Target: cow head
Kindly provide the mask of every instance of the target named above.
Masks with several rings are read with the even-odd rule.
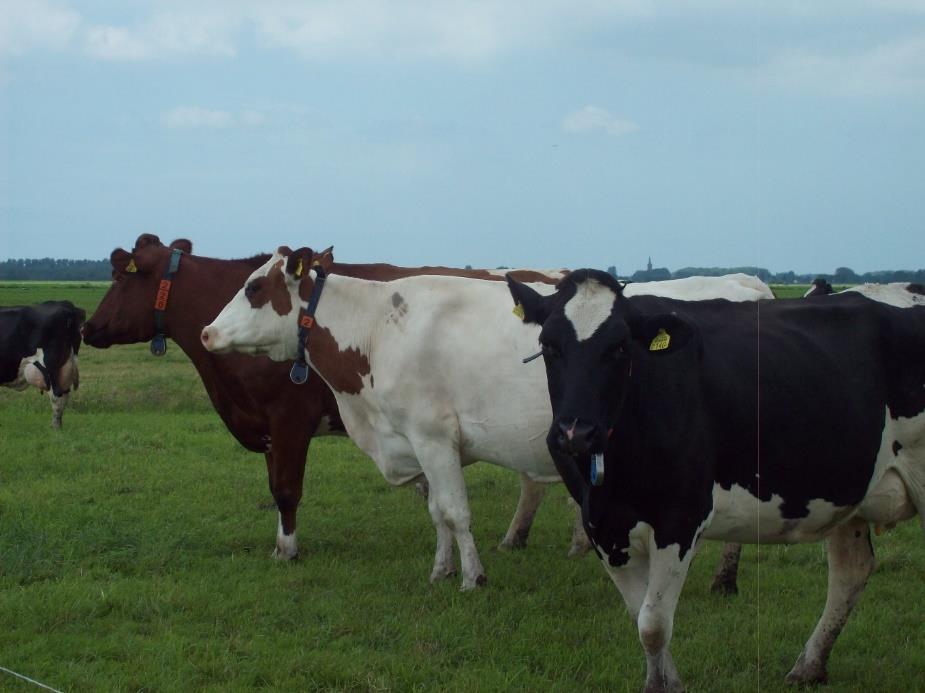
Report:
[[[699,361],[699,337],[694,325],[677,315],[664,313],[647,315],[635,308],[623,294],[623,285],[607,273],[588,269],[575,271],[558,283],[555,294],[543,296],[508,275],[508,284],[516,305],[515,310],[524,322],[539,324],[542,328],[539,338],[546,369],[553,419],[547,438],[547,445],[553,455],[594,455],[605,451],[612,431],[617,435],[622,412],[631,394],[638,405],[639,396],[652,400],[646,408],[652,416],[657,416],[658,400],[638,391],[648,382],[673,378],[679,362],[675,356],[683,352]]]
[[[298,355],[298,316],[302,301],[307,301],[314,284],[312,266],[316,263],[328,269],[333,262],[332,247],[318,254],[306,247],[294,251],[283,245],[266,263],[251,274],[243,286],[210,325],[204,328],[201,336],[202,344],[207,350],[218,353],[234,351],[253,354],[266,353],[272,360],[283,361],[295,359]]]
[[[150,340],[155,334],[153,308],[160,282],[168,266],[172,249],[178,248],[187,253],[192,253],[192,243],[185,239],[174,240],[169,246],[164,246],[156,235],[142,234],[137,240],[131,253],[119,247],[111,253],[110,259],[112,266],[112,285],[91,317],[83,326],[83,338],[87,344],[100,348],[106,348],[114,344],[126,344]]]
[[[832,294],[834,290],[831,284],[823,277],[816,277],[813,281],[809,289],[805,292],[803,297],[806,298],[816,296],[822,296]]]

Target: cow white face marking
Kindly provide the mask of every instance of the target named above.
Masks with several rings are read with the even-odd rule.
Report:
[[[274,360],[280,361],[295,358],[297,354],[298,330],[296,315],[300,304],[297,293],[297,285],[287,287],[291,297],[291,311],[282,316],[271,302],[252,301],[248,294],[248,287],[256,280],[267,277],[274,271],[279,272],[280,262],[285,263],[285,258],[277,252],[260,268],[251,274],[244,286],[230,301],[212,323],[203,330],[203,344],[207,350],[217,353],[226,353],[232,350],[252,354],[266,353]]]
[[[616,293],[610,288],[593,279],[589,279],[577,285],[575,294],[566,304],[564,310],[566,318],[572,323],[579,341],[588,340],[610,316],[614,303],[617,299]]]

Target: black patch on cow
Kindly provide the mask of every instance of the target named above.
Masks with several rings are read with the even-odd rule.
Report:
[[[898,442],[900,441],[894,441],[892,445],[892,449],[894,456],[898,456],[899,452],[903,447],[901,443]]]
[[[397,292],[392,294],[391,300],[393,307],[397,308],[404,303],[403,297]]]
[[[925,295],[925,285],[918,283],[911,283],[907,285],[906,290],[911,293],[919,295]]]

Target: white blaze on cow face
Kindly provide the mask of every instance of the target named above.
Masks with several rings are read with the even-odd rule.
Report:
[[[575,294],[566,304],[564,310],[565,316],[572,324],[578,340],[583,341],[589,339],[610,316],[617,294],[610,288],[593,279],[588,279],[577,285]]]
[[[266,354],[276,362],[297,358],[298,327],[297,317],[300,304],[298,293],[298,283],[282,272],[291,301],[291,311],[282,316],[274,306],[274,302],[268,301],[256,307],[247,295],[248,287],[256,280],[267,277],[275,270],[285,267],[286,257],[276,253],[261,267],[251,274],[246,282],[210,325],[203,330],[202,337],[203,346],[211,352],[222,353],[233,351],[254,354]]]

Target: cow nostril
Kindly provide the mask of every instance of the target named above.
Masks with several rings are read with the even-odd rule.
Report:
[[[201,340],[204,345],[208,345],[210,341],[210,336],[208,328],[207,328],[202,331],[201,336]]]

